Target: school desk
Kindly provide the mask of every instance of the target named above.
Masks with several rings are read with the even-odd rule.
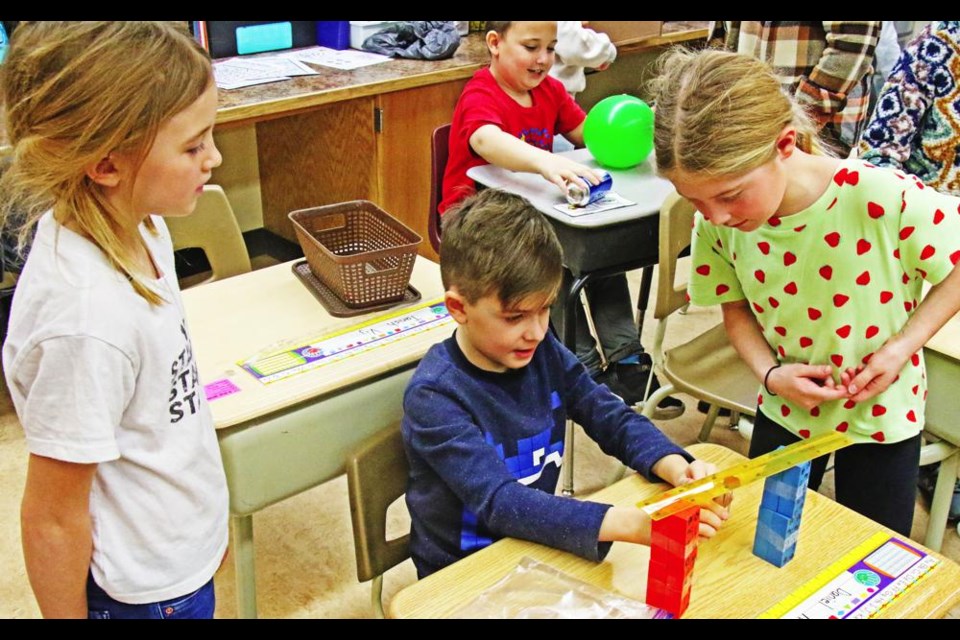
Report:
[[[930,513],[924,544],[932,549],[939,550],[942,544],[955,484],[960,472],[960,418],[956,412],[957,404],[956,393],[960,386],[960,318],[955,316],[926,344],[924,354],[928,383],[925,432],[939,438],[941,442],[924,448],[932,450],[941,461],[941,467]],[[960,522],[956,529],[960,535]]]
[[[393,309],[349,317],[332,317],[290,268],[294,261],[184,290],[183,299],[200,377],[205,386],[220,390],[239,389],[210,401],[228,482],[239,617],[256,617],[253,514],[270,505],[318,485],[343,473],[345,456],[365,437],[397,421],[402,414],[402,391],[426,349],[453,333],[449,322],[288,378],[264,384],[236,363],[256,355],[310,344],[313,339],[352,327],[397,309]],[[410,283],[422,296],[420,304],[443,296],[438,264],[418,256]]]
[[[505,190],[525,197],[551,221],[563,249],[565,265],[573,275],[564,310],[564,329],[561,341],[574,351],[577,319],[576,311],[581,290],[593,279],[642,268],[643,272],[638,303],[638,334],[642,326],[652,279],[652,268],[658,261],[659,211],[665,197],[674,190],[672,184],[656,174],[653,155],[636,167],[628,169],[607,169],[600,166],[586,148],[561,153],[588,167],[609,171],[613,179],[612,190],[635,205],[575,216],[556,210],[555,205],[566,205],[565,197],[558,187],[538,174],[512,171],[491,164],[470,168],[467,175],[481,185]],[[572,464],[565,464],[562,473],[562,491],[569,496],[573,493]],[[568,462],[572,462],[573,423],[567,422]]]
[[[735,490],[730,518],[713,539],[699,539],[690,603],[683,618],[754,618],[790,597],[836,561],[878,532],[895,533],[815,492],[808,490],[794,558],[781,569],[764,561],[751,553],[763,481],[758,481]],[[616,541],[604,562],[595,563],[560,550],[507,537],[399,591],[390,601],[388,611],[395,618],[447,618],[512,572],[526,556],[596,587],[645,601],[649,547]],[[881,611],[880,618],[924,618],[941,617],[960,600],[960,565],[923,547],[941,562]],[[629,505],[668,488],[666,484],[652,484],[634,473],[588,498],[616,505]],[[696,457],[716,463],[722,469],[746,460],[742,455],[716,444],[699,443],[687,448]]]

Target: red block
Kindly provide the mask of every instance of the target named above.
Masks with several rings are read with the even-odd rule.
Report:
[[[697,556],[697,547],[699,524],[699,507],[694,504],[682,511],[652,522],[651,533],[651,555],[648,570],[646,601],[648,605],[660,608],[680,617],[689,604],[694,564]]]

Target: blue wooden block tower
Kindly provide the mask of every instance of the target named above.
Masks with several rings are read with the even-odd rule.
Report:
[[[753,552],[757,556],[780,568],[793,558],[795,551],[809,477],[812,462],[808,461],[769,477],[765,481],[764,489],[758,516]]]

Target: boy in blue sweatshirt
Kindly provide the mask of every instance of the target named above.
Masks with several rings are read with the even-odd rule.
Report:
[[[491,188],[469,197],[445,216],[440,258],[446,306],[458,326],[453,336],[427,351],[405,392],[402,432],[410,469],[406,500],[411,517],[411,554],[421,578],[506,536],[530,540],[600,562],[615,540],[649,544],[650,517],[634,506],[620,507],[555,495],[563,455],[565,422],[569,415],[606,452],[651,480],[681,485],[715,472],[714,465],[693,458],[603,385],[598,385],[577,358],[548,330],[549,310],[559,290],[562,272],[561,247],[549,222],[524,198]],[[711,538],[729,513],[717,503],[701,511],[700,534]]]

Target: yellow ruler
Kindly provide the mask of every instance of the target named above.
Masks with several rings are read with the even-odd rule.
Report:
[[[655,521],[690,507],[690,503],[706,506],[716,497],[757,480],[765,478],[805,462],[852,444],[853,440],[843,433],[834,431],[789,445],[721,471],[688,484],[677,487],[639,502],[637,506],[645,510]]]
[[[838,559],[789,596],[760,615],[760,618],[824,619],[873,618],[891,602],[929,573],[940,561],[907,541],[901,540],[881,531],[874,534]]]

